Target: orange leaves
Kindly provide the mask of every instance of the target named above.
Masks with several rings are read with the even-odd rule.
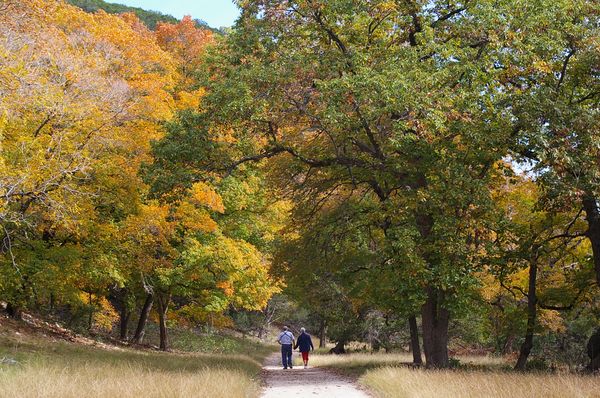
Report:
[[[194,83],[193,78],[193,73],[198,67],[201,61],[201,56],[207,45],[214,42],[214,38],[212,32],[204,29],[197,28],[195,23],[190,16],[185,16],[180,23],[176,24],[162,23],[158,23],[156,30],[157,41],[161,48],[173,55],[177,59],[182,79],[183,87],[188,87]]]
[[[223,291],[226,296],[231,297],[233,296],[234,292],[232,284],[230,281],[221,281],[216,284],[217,287]]]
[[[200,206],[204,206],[211,210],[216,212],[223,213],[225,209],[220,195],[205,183],[200,182],[194,184],[191,189],[190,192],[191,201],[195,204]]]

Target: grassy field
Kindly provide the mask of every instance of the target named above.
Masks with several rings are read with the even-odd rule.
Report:
[[[198,345],[197,350],[210,350],[211,346],[218,353],[164,353],[153,351],[142,351],[125,348],[107,347],[102,348],[70,343],[37,335],[27,334],[4,327],[0,321],[0,397],[135,397],[139,396],[150,397],[258,397],[260,390],[259,374],[261,367],[260,359],[272,351],[271,347],[259,346],[251,341],[232,337],[219,341],[216,336],[206,345]],[[187,341],[177,343],[189,349],[192,336],[187,336]],[[222,351],[243,352],[247,355],[233,355]]]
[[[529,397],[558,398],[575,397],[600,397],[600,378],[596,376],[585,376],[569,374],[553,374],[502,372],[461,371],[433,371],[395,367],[385,367],[380,369],[370,370],[360,378],[360,382],[370,388],[378,398],[431,398],[435,397],[458,398],[485,398],[489,397],[502,398]]]
[[[459,364],[456,369],[439,371],[418,369],[408,366],[412,360],[411,354],[381,354],[358,353],[346,355],[314,355],[311,359],[311,365],[332,368],[347,375],[358,378],[359,382],[368,388],[378,398],[427,398],[431,397],[464,398],[473,398],[496,397],[500,398],[531,397],[555,398],[562,397],[600,397],[600,377],[561,373],[519,373],[511,370],[511,363],[506,362],[503,358],[487,356],[462,356],[458,358]]]

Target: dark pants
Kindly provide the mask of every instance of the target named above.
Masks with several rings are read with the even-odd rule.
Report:
[[[282,344],[281,346],[282,360],[283,367],[285,368],[289,367],[292,368],[292,344]]]

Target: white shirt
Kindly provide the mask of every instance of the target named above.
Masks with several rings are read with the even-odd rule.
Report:
[[[293,334],[289,331],[285,331],[281,333],[280,334],[277,341],[282,344],[293,344],[294,338]]]

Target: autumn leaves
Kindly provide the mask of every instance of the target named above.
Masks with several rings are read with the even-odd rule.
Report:
[[[207,46],[215,41],[213,34],[196,26],[189,16],[176,25],[159,24],[155,32],[149,30],[133,15],[90,14],[60,1],[9,1],[0,18],[0,129],[1,139],[0,168],[0,221],[3,227],[0,296],[15,309],[39,308],[50,312],[68,309],[68,322],[92,328],[107,327],[106,315],[127,320],[134,313],[150,310],[144,303],[150,297],[159,313],[162,349],[169,348],[166,331],[167,311],[174,309],[173,319],[204,320],[208,314],[220,314],[231,305],[253,309],[262,307],[277,287],[268,274],[269,264],[263,250],[265,231],[259,227],[247,231],[246,222],[253,223],[252,217],[240,222],[231,221],[227,211],[258,211],[263,193],[247,184],[218,188],[207,179],[173,191],[169,199],[161,194],[149,195],[150,186],[142,179],[141,164],[152,164],[151,142],[164,135],[164,124],[179,111],[197,109],[202,93],[193,77]],[[239,207],[234,198],[243,199],[248,205]],[[171,297],[178,297],[175,309]]]

